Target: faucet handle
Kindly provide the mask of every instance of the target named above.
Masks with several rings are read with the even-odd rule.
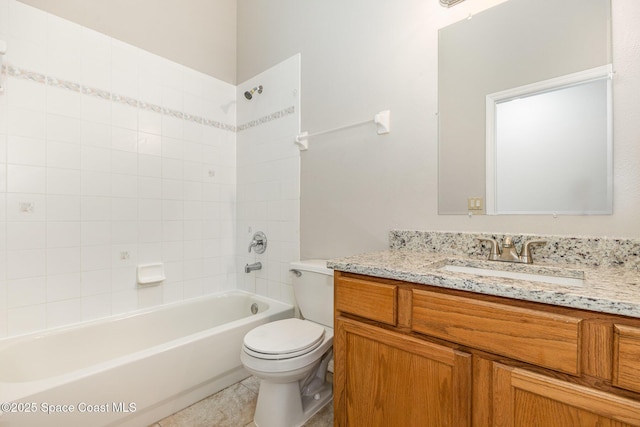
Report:
[[[498,243],[495,239],[483,238],[478,238],[479,241],[485,241],[490,243],[491,245],[491,251],[488,258],[490,260],[498,260],[500,256],[501,252]]]
[[[267,239],[265,234],[261,231],[257,231],[253,236],[252,240],[249,245],[248,250],[249,254],[251,251],[253,247],[256,253],[257,254],[261,254],[266,251],[267,243]]]
[[[525,243],[522,249],[522,255],[520,256],[521,262],[530,264],[534,262],[533,261],[531,250],[531,246],[536,245],[544,245],[548,242],[544,240],[532,240],[525,242]]]

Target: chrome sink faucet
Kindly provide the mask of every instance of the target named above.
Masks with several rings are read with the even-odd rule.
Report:
[[[521,253],[518,252],[510,236],[506,236],[503,242],[502,250],[501,250],[497,241],[493,239],[479,238],[480,241],[488,241],[491,245],[491,250],[488,259],[493,261],[510,262],[533,264],[533,259],[531,249],[532,245],[545,245],[547,242],[543,240],[531,240],[526,242],[523,246]]]

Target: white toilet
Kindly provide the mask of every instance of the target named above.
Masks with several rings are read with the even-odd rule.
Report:
[[[245,334],[241,357],[241,361],[246,369],[261,380],[254,422],[259,427],[293,427],[302,425],[333,398],[332,384],[326,382],[327,367],[332,358],[333,328],[333,270],[326,268],[326,260],[307,260],[291,263],[290,268],[295,274],[293,281],[294,295],[304,321],[296,318],[280,320],[259,326]]]

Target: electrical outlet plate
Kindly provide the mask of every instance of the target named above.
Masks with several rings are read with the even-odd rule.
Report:
[[[473,211],[479,211],[483,210],[483,198],[481,197],[469,197],[468,200],[468,210]]]

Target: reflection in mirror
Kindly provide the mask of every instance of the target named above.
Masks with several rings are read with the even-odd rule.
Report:
[[[487,214],[612,214],[612,125],[611,102],[611,66],[606,66],[584,72],[494,94],[487,95],[486,198]]]
[[[611,63],[611,47],[610,28],[611,0],[509,0],[492,8],[439,30],[438,73],[438,210],[440,214],[468,214],[468,198],[486,198],[486,99],[488,95],[604,66]],[[529,214],[565,211],[563,206],[553,206],[545,200],[545,191],[535,195],[536,201],[546,201],[539,206],[530,206]],[[546,162],[555,154],[536,151],[539,160],[534,167]],[[580,152],[576,152],[573,163],[578,162]],[[566,172],[557,179],[561,181],[567,176]],[[580,209],[571,209],[571,213],[584,211]],[[540,150],[547,145],[537,144]],[[568,142],[569,146],[575,146],[575,142]],[[609,142],[604,138],[603,146]],[[563,111],[556,118],[563,116]]]

